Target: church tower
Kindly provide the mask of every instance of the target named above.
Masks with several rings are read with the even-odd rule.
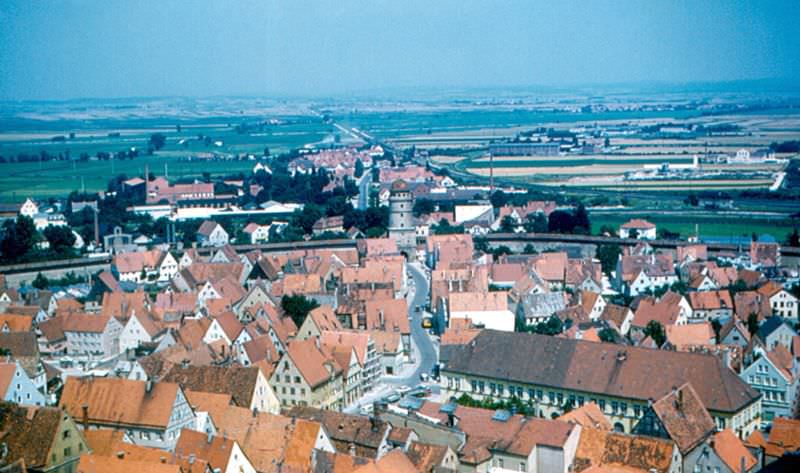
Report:
[[[389,237],[395,240],[400,251],[406,253],[411,260],[415,259],[416,253],[416,229],[413,223],[412,212],[414,203],[413,195],[410,190],[408,184],[403,180],[396,180],[391,184],[389,202],[390,206],[389,227]]]

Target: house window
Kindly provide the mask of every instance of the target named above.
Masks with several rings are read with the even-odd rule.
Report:
[[[70,436],[70,432],[69,430],[65,430],[62,435],[63,440],[64,439],[68,439]]]
[[[518,471],[522,472],[526,471],[526,463],[524,462],[520,462]]]
[[[478,387],[478,384],[476,380],[471,380],[471,388],[473,392],[477,391]]]

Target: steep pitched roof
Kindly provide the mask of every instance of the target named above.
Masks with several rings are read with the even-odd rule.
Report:
[[[227,467],[234,448],[234,441],[222,436],[210,436],[204,433],[184,428],[181,431],[175,449],[175,454],[181,457],[188,457],[192,455],[207,462],[210,468],[225,470]]]
[[[114,378],[80,378],[68,377],[64,387],[59,405],[74,418],[83,419],[82,406],[87,405],[89,422],[122,426],[140,426],[156,428],[167,428],[179,388],[177,384],[166,382],[153,383],[150,391],[146,389],[146,382]]]
[[[591,467],[603,467],[634,468],[638,471],[648,471],[656,473],[668,473],[672,464],[673,451],[674,447],[672,441],[652,437],[636,436],[585,427],[582,430],[573,465],[576,472],[584,471]]]
[[[3,459],[4,464],[9,464],[23,458],[26,466],[30,468],[44,469],[49,451],[55,437],[58,433],[61,418],[64,414],[62,410],[54,407],[25,407],[3,401],[0,401],[0,440],[7,450]]]
[[[29,315],[22,315],[3,313],[0,316],[0,329],[6,328],[12,332],[26,332],[32,330],[33,317]]]
[[[676,443],[681,453],[685,455],[704,440],[714,433],[716,425],[697,394],[688,382],[676,390],[666,395],[654,403],[652,408],[669,434],[671,439]]]
[[[372,421],[366,417],[310,407],[295,406],[286,412],[287,416],[300,418],[317,422],[323,425],[336,449],[341,453],[348,453],[351,445],[355,446],[355,455],[363,457],[376,458],[383,441],[391,427],[387,422],[377,419]]]
[[[245,367],[233,365],[228,367],[216,366],[175,366],[162,378],[165,381],[179,384],[186,390],[227,394],[231,395],[234,404],[241,407],[249,408],[254,394],[259,370],[255,367]]]
[[[712,447],[717,454],[729,468],[732,471],[739,471],[742,460],[744,460],[745,471],[749,471],[755,466],[757,462],[756,458],[752,455],[742,442],[731,429],[726,429],[714,434],[712,441]]]
[[[306,340],[292,340],[288,343],[286,352],[284,356],[288,355],[300,373],[312,389],[330,380],[337,375],[341,375],[342,369],[335,360],[330,357],[318,347],[314,339]]]

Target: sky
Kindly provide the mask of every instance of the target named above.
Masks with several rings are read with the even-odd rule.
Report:
[[[732,81],[770,78],[800,84],[800,12],[796,0],[772,1],[587,0],[583,1],[356,0],[236,0],[1,0],[0,5],[0,100],[36,100],[92,97],[257,95],[262,96],[330,96],[365,93],[386,89],[569,86],[653,82],[670,83]]]

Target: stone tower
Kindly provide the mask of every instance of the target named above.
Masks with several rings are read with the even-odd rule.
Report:
[[[410,190],[408,184],[403,180],[396,180],[391,184],[389,201],[390,205],[389,227],[388,229],[390,238],[395,240],[400,251],[406,253],[410,259],[414,259],[416,251],[416,229],[413,223],[412,212],[414,203],[413,195]]]

